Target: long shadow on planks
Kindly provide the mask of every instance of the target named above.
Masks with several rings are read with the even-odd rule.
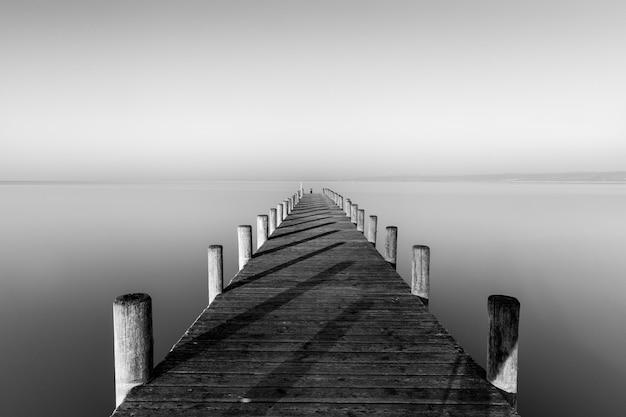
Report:
[[[292,357],[276,368],[255,386],[246,393],[246,399],[254,401],[259,398],[267,407],[266,412],[258,414],[263,415],[271,412],[272,406],[277,403],[288,394],[287,390],[293,387],[297,381],[307,374],[316,363],[316,359],[323,356],[338,342],[342,339],[354,324],[360,320],[361,313],[365,313],[372,307],[373,303],[367,300],[358,300],[350,304],[335,320],[329,322],[315,335],[298,350],[293,352]],[[327,349],[323,351],[309,349],[313,345],[321,341],[326,343],[330,342]],[[238,416],[241,410],[238,404],[231,408],[222,415],[231,416]],[[280,378],[280,387],[277,387],[275,381]],[[337,264],[338,270],[341,264]]]
[[[309,241],[313,240],[333,234],[339,232],[338,230],[334,230],[326,232],[320,234],[286,244],[281,246],[269,249],[260,251],[254,254],[252,258],[255,258],[271,253],[279,251],[288,247],[290,247]]]
[[[341,262],[312,277],[274,296],[254,307],[232,318],[192,339],[178,346],[166,356],[165,360],[155,368],[154,377],[166,372],[175,367],[177,363],[188,361],[201,353],[204,347],[209,346],[213,343],[223,341],[242,330],[250,324],[261,319],[269,313],[280,308],[285,304],[297,298],[337,274],[350,267],[355,262]],[[322,251],[329,250],[342,244],[338,243],[330,246]],[[204,311],[203,316],[210,315],[210,311]],[[202,348],[198,345],[202,341]],[[315,256],[311,253],[308,257]]]
[[[321,224],[300,229],[284,233],[277,234],[277,233],[273,234],[271,238],[280,238],[291,235],[299,233],[330,225],[337,223],[335,222],[327,222]],[[286,224],[285,227],[289,227],[291,225]]]
[[[299,257],[269,269],[263,272],[254,275],[250,277],[239,280],[232,283],[226,288],[225,287],[224,292],[230,291],[234,289],[255,281],[276,272],[300,262],[313,257],[320,254],[328,251],[340,246],[344,244],[344,242],[338,242],[329,246],[310,253]],[[330,232],[325,234],[330,234]]]
[[[333,217],[327,216],[324,217],[320,217],[315,219],[307,220],[300,222],[296,222],[288,221],[288,222],[287,226],[290,227],[298,226],[304,224],[313,222],[328,219]],[[310,216],[305,216],[308,217]]]

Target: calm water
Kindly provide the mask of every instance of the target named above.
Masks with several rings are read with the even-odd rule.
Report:
[[[210,244],[224,244],[226,277],[236,271],[236,225],[255,224],[257,214],[264,214],[298,188],[297,183],[200,183],[167,185],[38,185],[0,187],[0,330],[5,339],[1,345],[0,416],[34,416],[54,414],[70,416],[109,415],[114,407],[111,304],[116,296],[128,292],[147,292],[153,297],[156,361],[160,361],[206,304],[206,247]],[[626,348],[626,284],[626,185],[418,183],[304,183],[318,191],[325,185],[349,197],[369,214],[379,215],[379,239],[387,225],[399,226],[398,272],[407,280],[410,276],[410,248],[414,243],[431,246],[431,310],[481,365],[485,364],[487,329],[486,301],[489,294],[501,293],[516,296],[521,301],[519,411],[525,416],[622,416],[621,393],[626,377],[626,362],[621,357]]]

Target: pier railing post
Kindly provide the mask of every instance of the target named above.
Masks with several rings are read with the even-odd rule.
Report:
[[[277,215],[276,208],[271,208],[270,211],[269,220],[268,233],[268,237],[272,235],[276,229],[277,225]]]
[[[385,260],[396,270],[397,258],[397,226],[388,226],[386,229],[385,255]]]
[[[267,215],[257,215],[257,250],[267,241],[269,232],[268,217]]]
[[[282,212],[282,220],[284,221],[287,217],[289,213],[288,205],[287,201],[283,201],[282,204],[283,207]]]
[[[364,232],[365,228],[364,229],[365,217],[365,213],[364,209],[358,209],[357,214],[357,231]]]
[[[278,203],[276,209],[276,213],[277,218],[276,223],[276,227],[280,226],[283,220],[283,207],[282,203]]]
[[[520,304],[516,298],[503,295],[490,295],[488,299],[489,331],[489,336],[487,362],[487,380],[494,385],[515,409],[517,404],[518,345],[518,335]]]
[[[375,215],[370,215],[369,218],[367,240],[375,246],[376,245],[377,229],[377,216]]]
[[[346,199],[345,204],[344,210],[346,214],[347,217],[351,217],[352,207],[351,209],[352,204],[350,199]]]
[[[122,403],[127,394],[133,387],[144,384],[150,379],[153,368],[153,338],[152,315],[152,303],[149,294],[133,293],[117,297],[113,305],[114,339],[115,380],[116,398],[116,407]]]
[[[430,249],[428,246],[420,245],[415,245],[411,248],[413,253],[412,260],[412,275],[411,290],[412,294],[417,295],[426,306],[428,306],[429,300],[429,285]]]
[[[239,265],[239,270],[243,269],[245,265],[252,257],[252,227],[249,225],[239,225],[237,229],[238,233],[238,243]]]
[[[353,224],[357,224],[357,218],[358,208],[358,204],[352,204],[351,207],[351,221]]]
[[[221,294],[223,290],[223,249],[222,245],[210,245],[208,248],[208,304],[210,305],[217,295]]]

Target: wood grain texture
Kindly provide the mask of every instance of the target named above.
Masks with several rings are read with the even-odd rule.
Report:
[[[122,405],[114,412],[114,416],[354,416],[516,416],[515,412],[492,385],[485,380],[485,373],[436,319],[351,221],[342,207],[346,199],[337,206],[330,197],[319,194],[304,194],[291,213],[275,230],[228,286],[199,317],[156,369],[150,382],[131,391]]]

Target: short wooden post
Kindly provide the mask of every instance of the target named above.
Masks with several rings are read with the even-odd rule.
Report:
[[[268,237],[272,235],[276,229],[277,225],[277,210],[276,208],[272,208],[270,209],[269,222],[268,233]]]
[[[283,201],[282,204],[283,208],[282,213],[283,217],[282,220],[285,220],[287,217],[289,213],[288,205],[287,201]]]
[[[268,215],[257,215],[257,250],[267,241],[268,237],[269,228],[268,221]]]
[[[351,207],[351,222],[354,224],[358,223],[357,222],[358,204],[352,204]]]
[[[351,201],[349,198],[345,200],[344,212],[345,212],[347,217],[350,217],[351,215]]]
[[[238,242],[239,264],[239,270],[243,269],[246,263],[251,259],[252,255],[252,227],[249,225],[239,225],[237,229],[238,233]]]
[[[283,217],[283,207],[282,203],[279,203],[276,208],[277,218],[276,227],[277,227],[282,223]]]
[[[397,226],[389,226],[386,228],[385,259],[394,269],[396,269],[397,259]]]
[[[343,196],[339,196],[339,200],[338,205],[343,211],[344,209],[344,198]]]
[[[208,292],[209,298],[208,304],[210,305],[217,295],[221,294],[223,289],[223,249],[222,245],[210,245],[208,248]]]
[[[133,293],[117,297],[113,305],[114,339],[115,380],[116,400],[116,407],[122,403],[127,394],[133,387],[144,384],[150,379],[153,368],[153,338],[152,315],[152,303],[149,294]]]
[[[412,260],[412,275],[411,290],[412,294],[417,295],[424,304],[428,307],[429,299],[429,273],[430,253],[430,249],[428,246],[420,245],[415,245],[411,248],[413,253]]]
[[[487,380],[497,388],[515,409],[517,405],[518,335],[520,304],[516,298],[503,295],[490,295],[488,299],[489,331],[487,366]]]
[[[357,214],[357,231],[364,232],[365,228],[364,229],[365,217],[365,213],[364,209],[358,209]]]
[[[377,216],[375,215],[370,215],[369,218],[367,240],[375,246],[376,245],[377,229]]]

